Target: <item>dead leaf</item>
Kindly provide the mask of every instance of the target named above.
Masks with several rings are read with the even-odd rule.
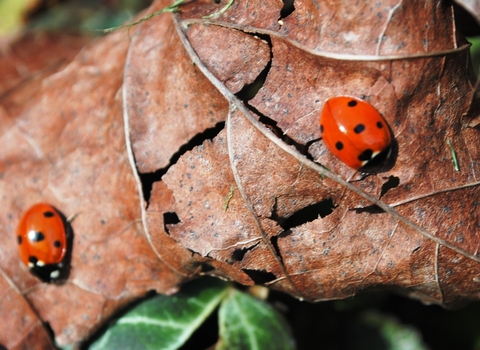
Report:
[[[394,289],[426,302],[452,306],[479,299],[479,213],[480,129],[470,127],[474,111],[467,115],[474,90],[467,45],[454,28],[452,7],[429,1],[420,12],[416,6],[354,3],[347,7],[333,3],[318,7],[295,1],[291,13],[282,11],[283,1],[236,1],[224,14],[214,15],[228,3],[205,0],[183,4],[180,13],[162,15],[140,24],[131,38],[124,30],[90,44],[64,69],[16,88],[2,99],[0,139],[5,146],[0,156],[0,191],[4,209],[0,218],[4,245],[0,246],[3,295],[8,295],[14,307],[1,308],[3,318],[12,320],[13,329],[0,327],[0,343],[7,347],[21,346],[37,339],[50,346],[44,321],[51,327],[59,344],[79,344],[121,306],[151,290],[166,294],[175,292],[182,281],[206,274],[232,279],[246,285],[263,284],[311,301],[345,298],[373,288]],[[382,113],[392,130],[398,150],[392,168],[376,175],[360,176],[330,155],[320,139],[318,118],[325,99],[337,95],[351,95],[366,99]],[[72,223],[75,235],[69,279],[62,285],[42,284],[18,260],[14,233],[21,212],[36,201],[49,201],[66,215],[79,214]],[[167,0],[154,2],[150,13],[171,4]],[[460,168],[455,170],[452,149]],[[29,318],[25,324],[17,309]]]
[[[193,252],[193,258],[210,274],[226,276],[245,284],[264,283],[298,297],[314,301],[344,298],[375,287],[393,288],[425,302],[451,306],[478,299],[478,248],[479,210],[476,198],[479,193],[478,129],[468,128],[462,115],[469,109],[474,83],[466,42],[454,29],[452,7],[430,2],[420,11],[404,4],[360,3],[346,7],[333,3],[316,7],[309,3],[294,2],[293,13],[280,20],[281,3],[272,2],[266,24],[259,23],[253,2],[247,11],[244,2],[236,1],[226,14],[203,20],[200,15],[212,13],[212,4],[206,1],[184,6],[172,20],[166,16],[143,23],[132,42],[125,87],[130,141],[139,173],[155,173],[154,186],[169,194],[174,202],[167,212],[146,211],[148,231],[157,237],[168,236]],[[392,129],[398,149],[393,168],[379,174],[362,177],[331,156],[320,139],[318,120],[324,100],[335,95],[352,95],[368,100],[383,114]],[[223,97],[222,107],[209,114],[204,109],[214,103],[203,104],[193,117],[184,111],[194,101],[221,101]],[[248,100],[238,93],[264,73],[266,77],[254,99]],[[188,71],[176,52],[182,43],[182,56],[193,62]],[[181,80],[181,98],[185,104],[167,96],[180,90],[176,85]],[[151,206],[157,207],[156,191],[147,198]],[[141,79],[150,79],[158,83],[154,91]],[[456,171],[452,159],[452,148],[461,171]],[[163,37],[165,42],[153,44],[152,38]],[[152,10],[163,7],[159,1]],[[143,91],[143,97],[130,91]]]
[[[125,144],[120,95],[125,56],[130,41],[126,32],[119,32],[104,39],[100,39],[85,49],[64,69],[41,80],[32,80],[3,99],[0,114],[2,128],[0,138],[4,145],[0,161],[1,175],[0,185],[4,207],[0,217],[2,241],[0,266],[4,282],[2,292],[9,307],[2,307],[2,316],[10,324],[0,328],[0,343],[8,348],[38,340],[38,347],[52,348],[45,323],[54,331],[58,345],[71,344],[84,340],[114,312],[120,307],[152,290],[172,294],[183,277],[176,273],[162,261],[152,249],[142,227],[138,186],[130,165]],[[39,201],[50,202],[67,215],[78,214],[72,223],[74,238],[70,276],[63,285],[40,283],[18,259],[15,233],[17,221],[24,209]]]
[[[14,93],[16,89],[20,88],[25,84],[32,84],[31,80],[40,80],[58,71],[71,61],[78,52],[91,38],[71,35],[48,33],[28,33],[0,50],[0,75],[2,78],[0,81],[0,98],[3,107],[5,103],[14,101],[8,101],[8,95]],[[22,90],[22,95],[24,99],[26,91]]]

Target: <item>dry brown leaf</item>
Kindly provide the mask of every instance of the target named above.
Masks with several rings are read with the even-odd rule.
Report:
[[[42,321],[50,324],[59,345],[82,342],[118,308],[149,290],[172,294],[183,280],[205,274],[229,278],[246,285],[264,284],[310,301],[344,298],[371,288],[394,289],[426,302],[451,306],[479,299],[479,212],[480,131],[474,122],[479,111],[471,106],[474,80],[468,57],[468,46],[455,29],[452,8],[442,2],[430,1],[420,10],[411,3],[352,3],[348,8],[332,1],[317,8],[308,2],[295,2],[291,15],[281,19],[282,1],[237,1],[224,13],[207,19],[202,16],[216,13],[228,2],[203,0],[186,3],[180,13],[160,15],[140,25],[131,38],[124,30],[89,45],[61,72],[31,82],[2,99],[0,139],[6,146],[0,157],[0,189],[4,206],[1,229],[5,244],[0,246],[3,295],[13,301],[2,308],[2,317],[14,320],[9,328],[0,328],[0,343],[10,348],[40,339],[47,349],[51,344]],[[353,95],[368,100],[382,113],[393,131],[398,150],[391,170],[365,177],[357,174],[332,156],[321,142],[318,120],[324,100],[337,95]],[[66,215],[79,214],[72,224],[75,233],[70,277],[64,285],[45,284],[32,277],[18,259],[14,234],[18,217],[25,208],[37,201],[51,202]],[[157,1],[149,11],[153,12],[171,3],[166,0]],[[262,86],[251,100],[246,97],[256,83]],[[452,149],[459,164],[459,172],[453,167]],[[20,316],[29,315],[26,324]]]
[[[478,298],[479,201],[479,130],[466,125],[474,83],[466,42],[455,29],[452,7],[431,0],[420,10],[405,3],[353,3],[347,7],[333,2],[317,7],[307,2],[294,2],[294,13],[281,20],[282,3],[271,1],[269,16],[259,23],[256,2],[236,1],[226,13],[208,20],[200,17],[213,11],[211,2],[201,1],[182,7],[181,14],[156,18],[141,25],[132,42],[126,73],[125,98],[129,136],[139,173],[155,173],[161,197],[154,190],[147,201],[156,208],[167,191],[174,204],[165,212],[146,209],[148,231],[156,237],[169,236],[194,253],[193,258],[210,274],[226,276],[245,284],[264,283],[310,301],[343,298],[373,287],[394,288],[426,302],[451,306]],[[325,99],[338,95],[352,95],[369,100],[382,114],[392,128],[398,148],[394,167],[377,175],[360,176],[330,155],[320,139],[318,117]],[[247,102],[241,92],[263,70],[267,77],[255,97]],[[173,82],[182,81],[182,102],[165,97],[179,90]],[[186,112],[192,101],[206,101],[197,113]],[[177,54],[171,58],[178,50],[193,63],[187,70]],[[193,136],[203,132],[204,143],[198,146]],[[452,149],[461,168],[457,172],[452,161]],[[152,38],[163,37],[165,42],[153,44]],[[161,8],[166,3],[158,2],[152,10]],[[220,127],[205,132],[221,121]],[[155,81],[156,91],[149,87]]]
[[[4,207],[0,218],[2,241],[0,248],[2,278],[2,319],[8,319],[10,324],[0,328],[0,343],[9,349],[35,341],[40,348],[52,348],[44,322],[51,327],[59,344],[71,344],[85,339],[117,309],[150,290],[166,293],[174,292],[182,278],[163,263],[152,249],[142,227],[140,204],[135,177],[129,164],[125,143],[120,94],[125,57],[129,42],[127,32],[120,32],[96,42],[84,50],[63,70],[42,80],[34,80],[11,93],[3,99],[0,114],[2,128],[0,138],[4,146],[0,158],[0,190]],[[17,221],[24,209],[39,201],[50,202],[67,215],[78,214],[72,223],[74,238],[70,276],[63,285],[40,283],[19,260],[15,235]]]
[[[49,75],[59,70],[69,63],[78,52],[92,38],[71,35],[48,33],[29,33],[0,50],[0,99],[5,100],[7,94],[12,92],[12,90],[32,80],[40,80]]]

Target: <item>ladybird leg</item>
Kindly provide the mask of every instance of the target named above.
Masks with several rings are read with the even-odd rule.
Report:
[[[345,181],[350,182],[354,182],[361,181],[368,177],[369,176],[373,174],[359,171],[356,171]]]
[[[66,219],[67,223],[71,223],[80,213],[77,213],[73,214]]]

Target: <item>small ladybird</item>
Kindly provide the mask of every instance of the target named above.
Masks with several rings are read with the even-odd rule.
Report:
[[[387,162],[392,153],[392,136],[388,125],[385,120],[377,110],[367,102],[354,97],[344,96],[330,98],[325,103],[320,118],[320,130],[325,144],[332,153],[350,167],[363,172],[371,172]]]
[[[29,267],[30,271],[45,282],[50,282],[56,280],[60,277],[62,269],[65,267],[64,262],[67,252],[69,242],[67,232],[67,223],[62,214],[51,205],[44,203],[40,203],[33,206],[26,211],[21,218],[17,230],[17,239],[20,258],[25,265]]]

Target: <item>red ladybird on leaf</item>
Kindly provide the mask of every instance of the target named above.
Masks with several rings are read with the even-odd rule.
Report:
[[[378,111],[367,102],[357,98],[348,96],[341,96],[328,99],[325,103],[320,118],[320,129],[325,144],[332,153],[347,165],[352,168],[364,172],[371,172],[387,162],[390,158],[392,154],[392,136],[388,124]]]
[[[17,240],[20,257],[22,261],[30,270],[35,275],[45,282],[50,282],[59,279],[66,266],[65,262],[68,251],[69,241],[67,225],[68,224],[63,215],[51,205],[44,203],[39,203],[28,209],[21,217],[17,230]]]

